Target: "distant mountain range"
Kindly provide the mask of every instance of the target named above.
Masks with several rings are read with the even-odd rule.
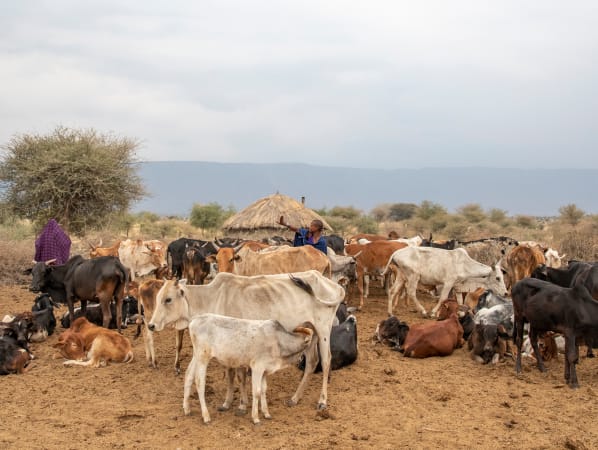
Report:
[[[451,168],[397,169],[390,170],[329,167],[304,164],[262,164],[164,161],[142,163],[139,174],[151,196],[134,205],[133,211],[149,211],[162,215],[188,216],[194,203],[204,204],[215,202],[225,207],[232,206],[239,211],[260,198],[279,192],[299,200],[304,195],[307,206],[314,209],[338,206],[352,206],[366,212],[383,203],[420,203],[425,200],[440,204],[452,212],[466,204],[477,203],[485,209],[498,208],[506,210],[508,215],[557,216],[559,207],[573,203],[587,213],[598,213],[598,196],[595,191],[598,186],[598,169],[556,169]]]

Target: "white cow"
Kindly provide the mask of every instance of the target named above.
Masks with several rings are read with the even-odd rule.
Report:
[[[455,283],[453,287],[458,303],[463,305],[463,297],[468,293],[476,291],[480,286],[486,290],[490,289],[495,293],[501,296],[507,296],[508,292],[504,280],[504,276],[500,261],[498,261],[492,268],[492,273],[486,277],[477,277],[469,278],[463,281]]]
[[[160,240],[152,240],[146,241],[138,240],[134,241],[129,239],[121,242],[118,251],[118,256],[121,262],[126,268],[130,270],[130,280],[134,281],[136,277],[142,277],[149,274],[157,269],[166,265],[165,253],[166,249],[165,245]]]
[[[464,249],[447,250],[428,247],[407,247],[393,253],[384,272],[390,270],[390,266],[396,266],[398,274],[388,296],[388,313],[392,316],[393,300],[395,304],[405,284],[408,297],[412,299],[414,303],[424,316],[428,314],[417,298],[416,294],[418,283],[429,285],[443,285],[438,302],[431,312],[434,317],[442,301],[448,297],[450,291],[455,284],[474,277],[487,277],[492,274],[492,268],[471,258]]]
[[[167,281],[157,294],[156,307],[148,328],[153,331],[161,331],[166,325],[174,323],[178,330],[186,328],[192,316],[204,313],[212,313],[247,319],[270,319],[277,320],[287,329],[293,329],[298,323],[309,322],[313,324],[318,337],[318,343],[323,371],[322,387],[318,407],[325,408],[327,403],[327,386],[331,360],[330,345],[330,336],[337,307],[344,298],[344,289],[315,270],[291,274],[281,274],[246,277],[227,273],[219,273],[210,284],[188,286],[182,281]],[[294,406],[301,397],[309,377],[317,365],[317,353],[307,354],[304,375],[295,393],[289,403]]]
[[[184,385],[183,409],[186,415],[190,414],[190,397],[192,384],[195,379],[204,423],[211,422],[205,399],[205,390],[207,367],[213,357],[222,365],[228,368],[250,368],[252,380],[252,421],[259,425],[258,404],[259,399],[264,417],[270,419],[266,398],[267,384],[266,376],[286,367],[297,364],[301,355],[312,342],[313,330],[304,326],[298,326],[290,333],[276,320],[248,320],[207,313],[193,317],[189,325],[189,332],[193,347],[193,358],[187,369]],[[228,376],[226,399],[222,409],[229,409],[233,395],[233,377]],[[245,391],[244,384],[241,392]]]

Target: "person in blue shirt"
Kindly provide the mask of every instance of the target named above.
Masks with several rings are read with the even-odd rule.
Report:
[[[306,245],[310,245],[326,254],[327,254],[327,245],[326,240],[322,233],[324,227],[321,220],[315,219],[310,223],[309,228],[297,227],[287,224],[284,220],[284,216],[281,216],[279,220],[279,224],[285,226],[296,233],[293,242],[293,246],[297,247]]]

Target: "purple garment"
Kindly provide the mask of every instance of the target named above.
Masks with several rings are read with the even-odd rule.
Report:
[[[69,258],[71,243],[69,236],[65,233],[55,219],[50,219],[35,242],[35,255],[34,260],[37,262],[45,262],[56,258],[55,264],[60,265],[64,264]]]

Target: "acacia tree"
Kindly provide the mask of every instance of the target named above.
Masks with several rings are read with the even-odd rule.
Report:
[[[38,224],[43,224],[50,218],[55,218],[65,229],[79,234],[88,228],[102,227],[112,216],[125,213],[133,202],[140,200],[147,194],[137,173],[138,165],[136,158],[137,142],[128,138],[98,133],[94,129],[80,130],[59,126],[49,135],[16,135],[6,144],[1,147],[0,166],[0,180],[3,200],[13,214],[18,217],[31,219]]]

